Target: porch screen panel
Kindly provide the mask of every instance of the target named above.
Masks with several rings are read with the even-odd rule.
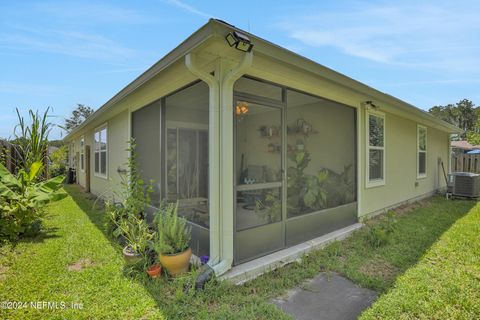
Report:
[[[152,204],[157,207],[160,203],[161,193],[161,177],[160,154],[160,111],[161,109],[160,102],[155,102],[155,103],[140,109],[132,114],[132,136],[135,140],[138,168],[142,179],[147,183],[152,180],[154,191],[152,195]]]
[[[178,213],[194,224],[204,228],[209,228],[208,193],[208,136],[209,114],[209,93],[208,86],[201,81],[166,98],[165,103],[166,151],[165,157],[166,171],[164,185],[166,189],[166,200],[170,202],[178,202]]]
[[[356,154],[355,131],[355,109],[344,105],[291,90],[287,90],[287,217],[291,218],[314,212],[337,207],[354,202],[356,198],[356,173],[355,162]]]

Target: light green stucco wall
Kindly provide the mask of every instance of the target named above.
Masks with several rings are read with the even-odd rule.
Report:
[[[420,185],[416,186],[416,122],[399,116],[400,112],[395,105],[390,105],[381,101],[375,101],[381,111],[386,113],[386,185],[369,189],[365,187],[365,111],[362,103],[372,98],[360,92],[355,91],[320,76],[261,55],[254,55],[253,64],[247,74],[348,105],[357,109],[358,159],[359,216],[369,214],[413,198],[428,194],[445,185],[444,179],[437,162],[438,157],[442,158],[448,170],[448,133],[428,127],[427,178],[417,180]],[[129,113],[142,107],[184,86],[196,79],[186,68],[182,58],[120,101],[73,137],[78,147],[80,135],[85,134],[85,143],[92,146],[91,162],[93,159],[93,129],[107,121],[109,131],[108,135],[109,151],[108,180],[96,177],[92,173],[91,184],[92,192],[98,194],[108,194],[118,180],[117,168],[125,163],[127,155],[125,151],[129,134]],[[200,63],[205,70],[212,70],[219,58],[218,54],[213,54],[206,45],[205,51],[198,52]],[[235,54],[227,58],[228,64],[237,62],[238,52],[231,51]],[[345,152],[353,152],[350,146],[345,146]],[[80,182],[83,186],[85,180],[80,172]],[[429,126],[429,123],[421,122],[420,124]],[[233,162],[233,154],[229,157]],[[91,167],[93,173],[93,161]]]
[[[118,186],[121,181],[121,177],[117,170],[119,168],[125,168],[125,164],[127,160],[128,154],[126,150],[128,146],[129,120],[128,110],[123,112],[104,122],[107,126],[107,177],[105,178],[94,175],[94,134],[95,128],[81,132],[85,139],[85,145],[90,146],[91,151],[90,164],[91,172],[90,185],[92,193],[104,197],[111,198],[118,194]],[[86,182],[86,171],[80,171],[78,159],[77,174],[79,184],[84,187]],[[80,135],[75,140],[75,152],[80,152]]]
[[[373,213],[386,207],[392,206],[411,199],[427,195],[438,189],[446,186],[445,180],[438,159],[443,160],[446,171],[448,167],[449,139],[449,134],[427,127],[427,177],[417,179],[417,123],[388,113],[385,117],[385,129],[386,147],[385,154],[386,168],[385,185],[367,188],[365,183],[366,167],[361,171],[362,207],[359,216]],[[366,151],[365,137],[366,133],[365,113],[362,109],[361,116],[361,123],[363,128],[360,132],[362,144],[361,149],[361,159],[365,159]]]

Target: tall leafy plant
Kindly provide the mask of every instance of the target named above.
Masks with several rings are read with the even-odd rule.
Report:
[[[114,192],[116,197],[122,200],[120,203],[113,203],[107,200],[106,207],[106,231],[116,237],[125,236],[123,231],[119,227],[124,221],[131,222],[130,224],[135,224],[136,219],[143,219],[145,216],[145,209],[151,202],[151,194],[153,191],[152,183],[146,184],[141,178],[137,163],[136,145],[134,139],[130,139],[127,151],[130,153],[126,164],[127,168],[127,174],[122,179],[120,189]]]
[[[14,130],[15,139],[14,144],[16,155],[18,159],[15,165],[27,172],[29,171],[33,164],[37,162],[43,164],[46,162],[48,143],[48,135],[53,127],[52,123],[48,122],[48,114],[51,108],[47,108],[43,115],[42,115],[29,109],[29,123],[21,116],[19,111],[17,108],[16,110],[19,122]],[[40,178],[41,174],[37,174],[35,178]],[[43,165],[41,169],[43,171]]]
[[[42,170],[43,166],[41,162],[33,162],[28,171],[21,168],[15,176],[11,173],[0,163],[0,237],[13,240],[22,234],[32,231],[37,231],[40,225],[41,219],[44,214],[44,207],[48,203],[62,199],[68,195],[61,188],[64,177],[60,176],[44,181],[38,183],[38,176]]]
[[[330,173],[326,170],[319,170],[316,175],[309,174],[305,173],[305,170],[308,166],[311,160],[309,152],[306,150],[298,150],[290,153],[290,160],[294,165],[289,167],[287,173],[288,173],[287,182],[288,194],[287,203],[289,212],[298,213],[303,213],[306,211],[319,210],[325,208],[327,204],[327,197],[326,184]]]

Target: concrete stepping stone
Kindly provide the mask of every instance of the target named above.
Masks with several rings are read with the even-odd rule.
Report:
[[[272,302],[285,312],[293,316],[293,318],[300,320],[326,320],[357,319],[361,312],[372,304],[378,295],[375,291],[358,286],[349,280],[335,273],[330,273],[324,272],[300,286],[291,290],[284,296],[274,299]]]

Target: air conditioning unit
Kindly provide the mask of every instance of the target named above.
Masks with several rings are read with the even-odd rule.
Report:
[[[467,172],[454,172],[456,173],[449,174],[449,178],[448,191],[452,193],[453,196],[469,197],[474,198],[480,197],[480,174],[471,173]]]

